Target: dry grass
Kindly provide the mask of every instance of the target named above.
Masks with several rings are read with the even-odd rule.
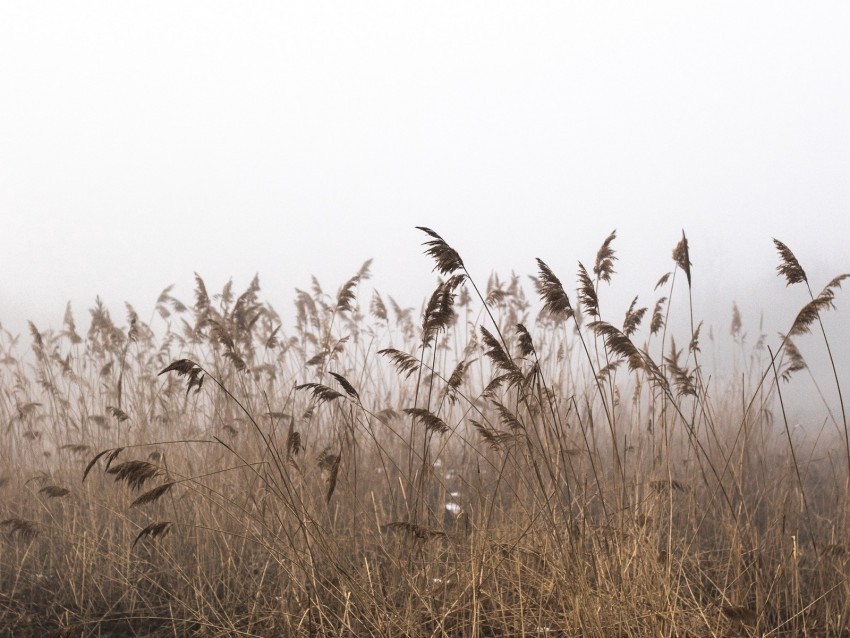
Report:
[[[706,636],[850,636],[849,542],[850,438],[835,365],[834,405],[823,405],[823,427],[792,433],[783,391],[806,366],[803,351],[789,339],[818,329],[830,348],[820,315],[831,310],[844,276],[834,278],[802,308],[775,345],[756,344],[744,369],[707,370],[702,363],[700,329],[690,306],[692,263],[684,234],[673,251],[673,271],[661,277],[649,307],[632,302],[622,320],[603,314],[601,283],[616,283],[614,232],[596,253],[592,274],[580,263],[576,289],[569,291],[545,261],[537,260],[538,315],[516,278],[504,283],[494,275],[482,291],[471,278],[459,253],[434,231],[423,227],[426,249],[442,278],[417,315],[373,290],[366,316],[359,305],[369,261],[331,297],[314,281],[310,292],[297,290],[293,322],[260,300],[257,279],[240,295],[229,284],[212,296],[199,276],[191,306],[163,291],[147,324],[128,306],[127,326],[118,326],[98,301],[87,335],[79,335],[69,307],[61,330],[43,332],[31,323],[32,354],[20,354],[9,334],[0,335],[1,502],[0,525],[0,636]],[[777,241],[781,273],[789,285],[810,283],[789,247]],[[736,308],[731,335],[737,340],[743,328]],[[690,328],[674,335],[675,312]]]

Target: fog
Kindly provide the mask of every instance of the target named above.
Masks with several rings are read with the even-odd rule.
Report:
[[[777,279],[773,236],[787,242],[808,272],[816,293],[834,275],[850,270],[846,247],[850,232],[850,87],[847,3],[719,2],[399,3],[43,2],[0,5],[0,209],[2,216],[0,323],[14,333],[26,331],[26,319],[57,328],[69,300],[81,322],[98,294],[119,317],[127,300],[146,317],[163,287],[173,283],[175,296],[190,300],[196,271],[216,290],[232,277],[238,289],[259,272],[264,296],[286,317],[296,287],[306,288],[313,274],[332,291],[372,257],[375,288],[415,307],[435,284],[417,224],[434,228],[461,253],[474,277],[534,273],[534,257],[542,257],[565,282],[572,282],[579,259],[590,264],[601,241],[616,227],[617,276],[603,300],[617,317],[635,294],[651,305],[655,280],[672,267],[671,251],[684,229],[690,239],[696,311],[727,335],[733,300],[741,307],[746,329],[753,335],[764,312],[764,331],[786,330],[808,296]],[[848,304],[839,290],[837,311],[826,318],[840,355],[850,362]]]

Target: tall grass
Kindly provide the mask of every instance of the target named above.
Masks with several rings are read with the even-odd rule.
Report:
[[[11,334],[2,335],[1,386],[0,636],[345,636],[850,636],[849,544],[850,439],[837,366],[830,356],[835,387],[822,389],[824,424],[801,432],[788,423],[784,387],[807,364],[793,339],[816,327],[830,349],[821,314],[830,310],[845,275],[834,278],[789,321],[785,335],[755,344],[746,365],[711,371],[703,363],[704,334],[694,315],[689,240],[683,235],[648,307],[633,301],[624,317],[604,316],[600,299],[616,281],[616,233],[605,238],[590,269],[579,263],[576,287],[545,260],[537,260],[532,301],[517,277],[474,282],[459,252],[436,232],[423,226],[425,252],[434,259],[439,282],[417,313],[366,287],[369,261],[332,295],[313,280],[311,290],[297,290],[294,319],[284,318],[260,298],[257,279],[238,295],[229,283],[215,295],[197,275],[193,304],[184,304],[165,289],[146,323],[127,305],[127,323],[118,327],[100,301],[91,311],[90,328],[81,336],[69,307],[58,332],[31,327],[32,354],[21,354]],[[779,272],[789,285],[811,284],[790,249],[778,240]],[[742,329],[736,313],[732,326],[733,339]]]

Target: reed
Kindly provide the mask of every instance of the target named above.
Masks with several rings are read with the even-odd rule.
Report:
[[[474,282],[459,250],[430,228],[419,227],[438,278],[418,314],[375,289],[367,290],[369,260],[331,296],[315,281],[295,296],[295,317],[283,317],[261,297],[257,278],[239,295],[228,282],[217,295],[196,275],[193,303],[183,303],[166,287],[146,323],[130,305],[121,326],[98,299],[88,331],[81,335],[69,305],[59,331],[30,326],[31,354],[0,331],[0,468],[0,596],[0,636],[148,635],[153,636],[849,636],[850,439],[838,370],[822,316],[832,310],[846,275],[838,275],[816,294],[790,247],[776,240],[781,278],[808,287],[810,300],[787,323],[787,332],[720,369],[706,367],[705,330],[692,311],[699,275],[684,232],[673,249],[671,271],[647,286],[657,299],[641,307],[637,295],[620,318],[603,312],[605,291],[628,264],[615,253],[616,231],[609,234],[570,287],[547,262],[537,259],[532,301],[517,278]],[[808,369],[804,337],[815,328],[829,352],[837,409],[826,398],[833,390],[818,387],[824,418],[801,432],[788,424],[788,390]],[[742,318],[734,306],[731,339],[743,349]]]

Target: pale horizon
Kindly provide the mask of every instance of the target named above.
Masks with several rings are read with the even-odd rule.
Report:
[[[846,255],[850,194],[850,80],[844,62],[850,55],[844,29],[850,10],[844,3],[711,5],[599,3],[395,6],[255,3],[239,6],[216,2],[124,4],[6,4],[0,11],[0,204],[5,222],[0,324],[22,334],[28,319],[45,328],[59,325],[67,301],[82,323],[97,295],[122,320],[125,300],[145,315],[162,289],[172,283],[179,298],[190,299],[197,271],[214,291],[231,278],[242,289],[259,273],[264,296],[286,317],[295,289],[309,287],[311,274],[332,292],[366,260],[374,257],[372,286],[416,308],[435,283],[415,225],[431,226],[459,250],[479,282],[491,273],[533,275],[536,256],[548,262],[564,282],[573,282],[578,260],[588,263],[606,234],[617,228],[618,273],[612,285],[616,312],[636,294],[650,303],[654,281],[671,266],[670,252],[684,228],[692,246],[697,307],[723,318],[737,301],[747,322],[787,302],[789,310],[805,300],[777,278],[773,236],[790,245],[817,287],[850,267]]]

